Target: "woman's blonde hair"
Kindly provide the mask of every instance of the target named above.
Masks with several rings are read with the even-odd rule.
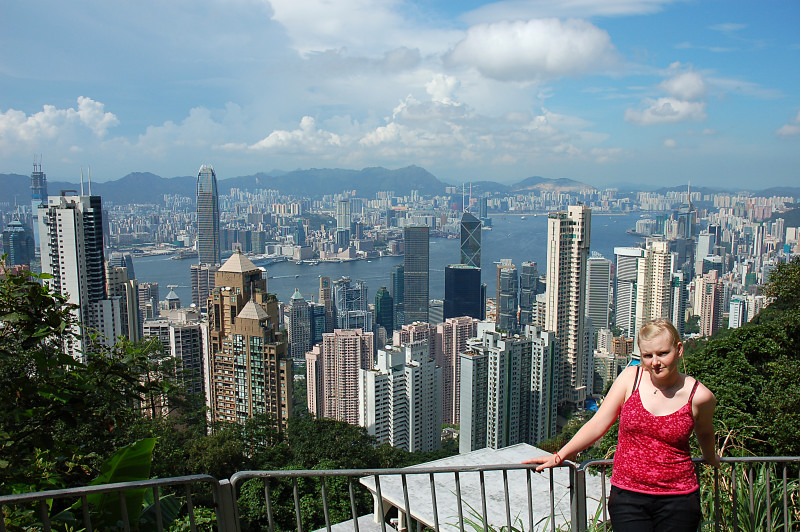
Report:
[[[660,334],[664,331],[668,332],[672,341],[672,345],[676,347],[682,341],[679,333],[670,320],[662,318],[650,320],[640,328],[637,342],[640,346],[641,339],[649,340]]]

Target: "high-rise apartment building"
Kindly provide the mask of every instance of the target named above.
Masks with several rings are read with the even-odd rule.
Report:
[[[468,212],[463,212],[460,225],[460,242],[461,264],[478,268],[481,268],[481,222],[475,216]]]
[[[141,322],[148,318],[152,318],[158,315],[159,289],[159,284],[156,282],[146,282],[138,284],[138,296],[140,319]]]
[[[359,370],[359,425],[365,427],[368,433],[375,436],[379,444],[384,443],[412,452],[422,451],[427,452],[438,450],[441,446],[441,432],[442,416],[440,394],[442,376],[441,370],[429,356],[427,347],[423,342],[401,346],[379,349],[375,367]]]
[[[492,330],[494,325],[485,322],[478,325],[478,336],[468,341],[468,347],[461,353],[460,424],[460,452],[464,453],[485,447],[500,448],[519,443],[534,443],[555,434],[556,413],[554,396],[557,353],[555,335],[534,330],[526,336],[512,336]]]
[[[429,346],[429,353],[431,357],[435,357],[436,341],[435,343],[436,330],[436,326],[425,322],[417,322],[410,324],[406,324],[393,332],[392,343],[395,347],[403,345],[423,341]]]
[[[208,165],[202,165],[198,173],[197,184],[197,213],[198,227],[197,246],[199,263],[216,265],[220,263],[220,219],[217,183],[216,175],[212,166]]]
[[[669,319],[673,317],[673,277],[677,269],[677,254],[670,252],[668,242],[658,240],[649,241],[638,264],[638,272],[636,302],[636,317],[633,337],[637,340],[639,329],[649,320],[661,318]],[[638,353],[638,341],[635,345]]]
[[[435,345],[434,350],[436,362],[442,369],[441,405],[442,423],[455,424],[460,423],[460,359],[459,354],[466,349],[468,340],[476,336],[479,320],[466,316],[447,318],[443,323],[437,325],[434,339]]]
[[[443,307],[443,319],[466,316],[478,319],[482,319],[483,305],[481,285],[481,268],[463,264],[454,264],[445,267],[445,295]]]
[[[215,274],[219,267],[219,264],[210,264],[202,263],[200,264],[194,264],[190,266],[190,273],[192,296],[192,303],[204,312],[208,311],[207,307],[208,297],[215,286]]]
[[[496,323],[498,330],[512,333],[519,331],[518,318],[518,304],[519,282],[518,272],[515,266],[511,263],[510,259],[501,259],[501,264],[497,265]]]
[[[601,256],[592,256],[587,261],[587,282],[586,305],[586,316],[591,322],[593,330],[596,331],[602,328],[608,328],[609,324],[609,312],[611,277],[611,261]]]
[[[733,296],[730,301],[729,310],[729,315],[728,328],[733,329],[742,327],[747,321],[747,301],[745,297],[741,296]]]
[[[394,328],[398,328],[405,323],[404,318],[404,264],[397,264],[392,268],[391,275],[391,284],[392,288],[391,292],[394,302]]]
[[[42,272],[52,275],[46,282],[53,290],[67,296],[69,303],[76,306],[72,313],[79,325],[75,330],[76,336],[65,349],[78,359],[83,359],[83,350],[89,347],[89,335],[94,332],[101,335],[101,342],[111,346],[121,333],[120,311],[118,303],[107,299],[103,237],[103,214],[101,196],[85,195],[67,195],[65,191],[62,195],[49,197],[47,205],[40,206],[38,211]]]
[[[585,317],[586,265],[589,253],[591,226],[591,211],[586,205],[570,206],[567,212],[551,213],[548,218],[546,309],[545,330],[553,331],[558,339],[561,359],[561,385],[560,400],[577,405],[585,400],[591,376],[588,347],[585,343]]]
[[[133,342],[138,341],[140,337],[141,326],[139,312],[139,288],[136,279],[131,278],[127,267],[113,266],[109,260],[106,267],[107,293],[109,299],[118,298],[120,307],[121,334]]]
[[[374,336],[372,332],[366,332],[360,329],[337,330],[332,333],[323,334],[323,343],[315,346],[306,354],[307,402],[309,412],[319,418],[328,418],[346,422],[355,425],[359,424],[359,370],[372,368],[373,362]]]
[[[711,336],[722,327],[723,291],[722,281],[719,276],[717,270],[712,270],[701,277],[697,279],[697,289],[700,295],[699,297],[700,305],[699,311],[700,319],[700,334],[703,336]]]
[[[216,272],[215,282],[216,286],[209,297],[208,307],[210,355],[209,373],[210,381],[208,398],[212,421],[241,423],[258,414],[266,414],[273,420],[278,430],[283,430],[292,412],[292,387],[293,381],[292,364],[286,355],[286,343],[283,332],[279,331],[278,302],[275,296],[266,292],[266,283],[261,270],[237,250]]]
[[[297,288],[289,301],[291,302],[285,310],[285,317],[287,322],[288,342],[288,353],[290,358],[296,363],[301,363],[305,361],[306,352],[310,350],[312,346],[311,327],[311,315],[309,305],[300,293]]]
[[[635,247],[615,247],[614,252],[616,257],[615,296],[615,325],[620,328],[623,334],[631,336],[635,334],[636,328],[636,304],[638,293],[638,281],[639,263],[644,256],[644,249]]]
[[[429,292],[429,228],[425,226],[407,226],[404,230],[404,321],[407,325],[418,321],[423,322],[428,322]]]
[[[333,332],[335,325],[334,305],[332,295],[330,277],[326,276],[320,276],[319,281],[319,303],[324,306],[325,312],[325,326],[321,333]]]

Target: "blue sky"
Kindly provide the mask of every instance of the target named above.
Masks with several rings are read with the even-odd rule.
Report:
[[[36,2],[9,0],[0,7],[0,173],[29,173],[34,154],[40,154],[48,177],[74,179],[90,164],[95,181],[114,180],[132,171],[148,171],[167,177],[195,174],[202,163],[213,164],[220,178],[278,169],[421,165],[448,182],[490,179],[510,183],[529,176],[567,177],[598,186],[617,182],[702,185],[749,189],[800,184],[800,1],[545,0],[469,1],[339,0],[189,0],[118,2],[41,0]]]

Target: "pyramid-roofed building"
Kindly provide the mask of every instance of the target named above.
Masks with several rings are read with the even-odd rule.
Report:
[[[219,268],[218,272],[239,273],[248,273],[257,270],[261,270],[237,248],[235,253]]]
[[[269,318],[268,312],[260,305],[251,300],[246,303],[237,316],[237,319],[249,319],[261,321],[261,320]]]

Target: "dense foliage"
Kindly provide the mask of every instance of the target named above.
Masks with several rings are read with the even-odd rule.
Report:
[[[168,477],[207,473],[217,478],[227,478],[241,470],[318,469],[402,467],[458,453],[456,442],[449,441],[444,450],[434,453],[410,453],[377,443],[363,428],[329,420],[317,420],[304,414],[290,420],[285,433],[276,432],[270,419],[258,416],[243,424],[222,424],[208,430],[203,396],[186,395],[180,385],[179,370],[157,341],[148,340],[140,343],[121,342],[112,350],[97,348],[83,365],[62,352],[62,346],[72,333],[73,319],[65,299],[40,284],[34,275],[10,275],[0,281],[0,420],[0,495],[84,485],[102,477],[103,469],[121,448],[152,438],[155,442],[148,469],[152,477]],[[264,522],[263,489],[246,486],[241,492],[244,521],[256,530]],[[319,524],[318,488],[309,481],[303,510],[315,524]],[[277,493],[276,518],[293,520],[291,489]],[[361,492],[358,505],[369,511],[369,498]],[[330,491],[348,491],[346,483],[329,486]],[[201,497],[196,504],[212,505],[209,493],[205,500]]]

